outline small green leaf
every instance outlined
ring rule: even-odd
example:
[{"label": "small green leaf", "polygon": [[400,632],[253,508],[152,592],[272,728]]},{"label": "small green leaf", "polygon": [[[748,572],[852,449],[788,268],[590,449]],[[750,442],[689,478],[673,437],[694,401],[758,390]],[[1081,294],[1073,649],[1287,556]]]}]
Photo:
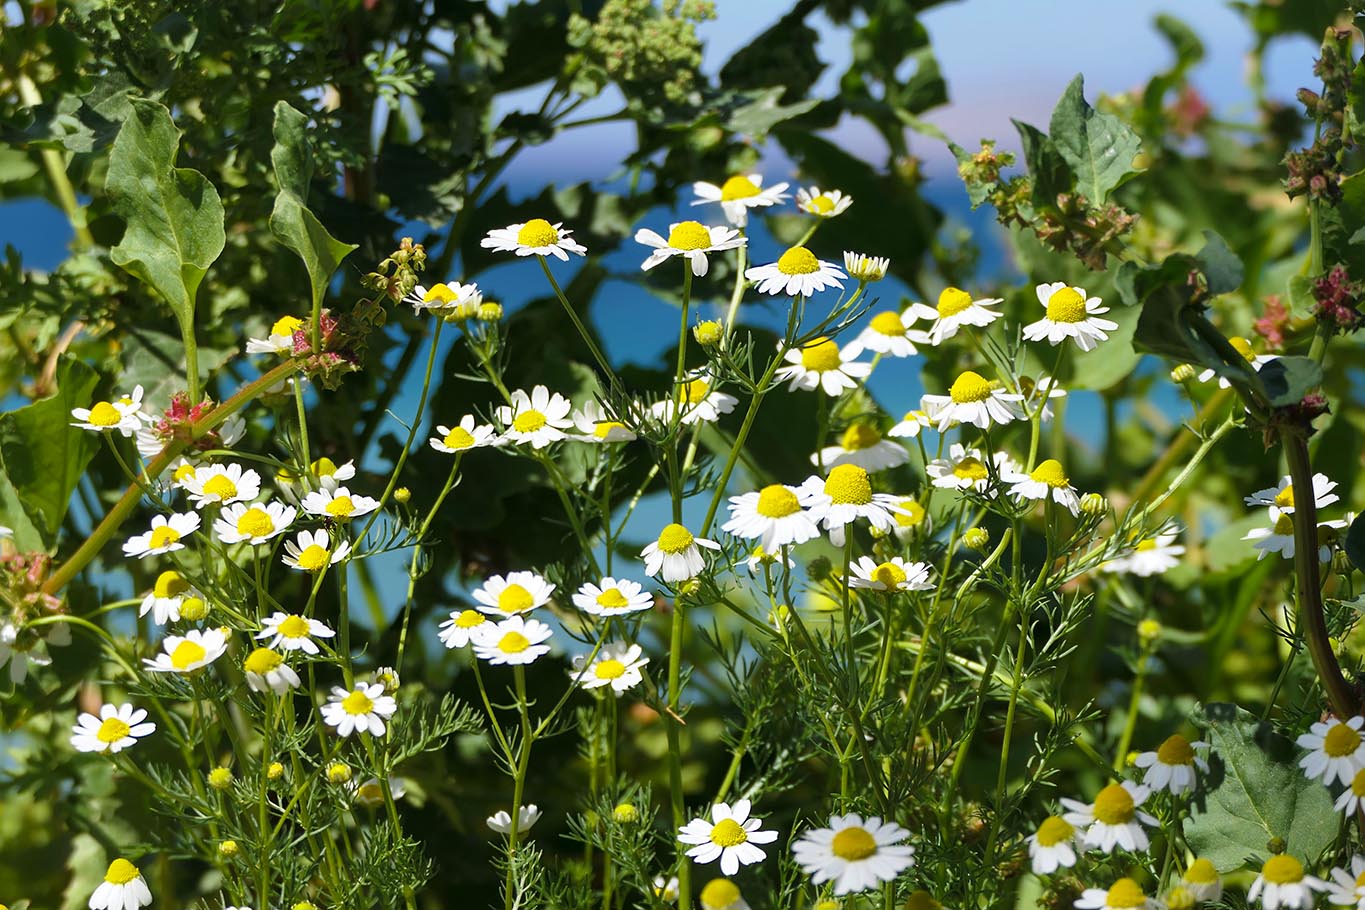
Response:
[{"label": "small green leaf", "polygon": [[1112,190],[1136,172],[1133,162],[1140,148],[1140,140],[1134,132],[1114,115],[1098,112],[1085,101],[1083,94],[1083,78],[1078,75],[1068,86],[1053,112],[1049,128],[1051,141],[1076,176],[1076,190],[1083,194],[1091,205],[1102,205]]},{"label": "small green leaf", "polygon": [[1241,286],[1244,275],[1244,266],[1240,258],[1228,246],[1221,236],[1210,230],[1204,230],[1204,234],[1206,241],[1205,245],[1195,256],[1195,260],[1205,277],[1209,296],[1218,296],[1235,290]]},{"label": "small green leaf", "polygon": [[1307,394],[1322,383],[1323,372],[1319,364],[1310,358],[1301,356],[1278,357],[1264,364],[1259,371],[1259,376],[1271,407],[1281,407],[1296,404]]},{"label": "small green leaf", "polygon": [[1365,571],[1365,513],[1354,518],[1349,528],[1343,544],[1344,551],[1351,563],[1357,570]]},{"label": "small green leaf", "polygon": [[733,111],[725,125],[728,130],[758,139],[764,139],[768,132],[780,123],[810,111],[819,103],[819,99],[809,99],[786,105],[777,103],[784,90],[780,87],[773,87],[756,93],[753,100]]}]

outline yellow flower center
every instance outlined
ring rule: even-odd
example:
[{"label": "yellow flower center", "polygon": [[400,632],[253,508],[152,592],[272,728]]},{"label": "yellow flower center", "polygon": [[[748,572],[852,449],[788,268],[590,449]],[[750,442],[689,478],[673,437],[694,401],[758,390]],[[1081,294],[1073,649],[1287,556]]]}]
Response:
[{"label": "yellow flower center", "polygon": [[558,230],[545,219],[535,218],[525,223],[519,230],[517,236],[517,242],[522,246],[538,248],[556,245],[560,239]]},{"label": "yellow flower center", "polygon": [[834,504],[846,504],[865,505],[872,502],[872,493],[869,475],[865,469],[851,464],[843,464],[835,467],[830,471],[823,488]]},{"label": "yellow flower center", "polygon": [[816,372],[823,372],[837,370],[841,365],[840,351],[836,342],[827,338],[818,338],[801,349],[801,364],[805,369]]},{"label": "yellow flower center", "polygon": [[1299,860],[1288,854],[1279,854],[1268,859],[1263,866],[1262,877],[1269,883],[1282,885],[1300,882],[1304,876],[1304,869]]},{"label": "yellow flower center", "polygon": [[971,295],[961,289],[949,286],[940,293],[936,309],[940,318],[955,316],[969,309],[973,303]]},{"label": "yellow flower center", "polygon": [[506,613],[518,613],[530,609],[534,603],[534,598],[526,588],[519,584],[513,583],[505,587],[499,594],[497,600],[498,608]]},{"label": "yellow flower center", "polygon": [[192,596],[186,598],[182,603],[180,607],[180,612],[181,618],[190,621],[197,621],[203,619],[207,613],[207,606],[205,602],[202,598]]},{"label": "yellow flower center", "polygon": [[1085,320],[1087,314],[1085,298],[1072,287],[1063,287],[1054,292],[1049,298],[1046,307],[1046,318],[1054,322],[1075,323]]},{"label": "yellow flower center", "polygon": [[863,422],[849,426],[841,437],[840,446],[847,451],[856,451],[868,449],[880,443],[882,438],[880,433],[872,426]]},{"label": "yellow flower center", "polygon": [[835,203],[827,194],[822,194],[812,198],[809,202],[810,208],[823,215],[829,213],[834,209]]},{"label": "yellow flower center", "polygon": [[1274,496],[1274,504],[1281,508],[1293,508],[1295,504],[1293,489],[1292,484],[1288,484]]},{"label": "yellow flower center", "polygon": [[1151,551],[1157,549],[1158,541],[1154,538],[1149,538],[1141,541],[1136,545],[1135,549],[1140,552]]},{"label": "yellow flower center", "polygon": [[1186,882],[1198,885],[1203,885],[1216,883],[1219,877],[1216,869],[1210,860],[1203,858],[1199,858],[1192,863],[1183,877]]},{"label": "yellow flower center", "polygon": [[192,464],[184,463],[177,467],[172,476],[175,483],[182,483],[194,475],[196,469]]},{"label": "yellow flower center", "polygon": [[130,725],[117,717],[110,717],[102,722],[96,733],[96,738],[102,742],[108,744],[116,743],[129,735],[131,730]]},{"label": "yellow flower center", "polygon": [[736,846],[747,841],[748,834],[741,825],[731,818],[727,818],[714,825],[710,833],[710,838],[713,843],[723,848]]},{"label": "yellow flower center", "polygon": [[275,337],[292,337],[303,325],[303,321],[299,318],[291,315],[287,315],[277,320],[272,326],[271,331],[271,335]]},{"label": "yellow flower center", "polygon": [[299,615],[288,615],[277,627],[279,633],[288,638],[300,638],[309,636],[310,625],[307,619]]},{"label": "yellow flower center", "polygon": [[603,591],[596,597],[596,603],[601,606],[608,609],[619,609],[628,606],[629,602],[618,588],[613,587]]},{"label": "yellow flower center", "polygon": [[1106,906],[1112,910],[1130,910],[1130,908],[1142,908],[1146,906],[1146,896],[1141,887],[1132,878],[1120,878],[1109,888],[1105,900]]},{"label": "yellow flower center", "polygon": [[315,572],[324,568],[329,564],[330,554],[328,550],[318,544],[311,544],[301,552],[297,560],[299,567],[307,571]]},{"label": "yellow flower center", "polygon": [[1365,768],[1355,773],[1352,780],[1351,789],[1354,795],[1361,799],[1365,799]]},{"label": "yellow flower center", "polygon": [[971,370],[961,373],[948,390],[953,403],[968,403],[984,401],[991,396],[992,388],[991,383],[979,374]]},{"label": "yellow flower center", "polygon": [[907,578],[905,571],[893,562],[884,562],[877,566],[871,574],[871,580],[877,582],[890,589],[898,588]]},{"label": "yellow flower center", "polygon": [[657,545],[660,550],[669,554],[680,554],[694,545],[694,537],[683,525],[675,523],[671,523],[662,530],[658,538]]},{"label": "yellow flower center", "polygon": [[346,713],[355,716],[364,715],[370,713],[374,706],[372,701],[362,690],[356,690],[347,695],[341,702],[341,706]]},{"label": "yellow flower center", "polygon": [[1356,752],[1361,742],[1361,737],[1359,733],[1346,724],[1338,722],[1330,728],[1324,738],[1323,748],[1325,753],[1332,758],[1339,758],[1349,756]]},{"label": "yellow flower center", "polygon": [[110,864],[105,875],[105,881],[114,885],[125,885],[137,878],[140,874],[138,868],[124,858],[117,858]]},{"label": "yellow flower center", "polygon": [[690,406],[695,406],[703,402],[709,393],[710,385],[706,379],[697,379],[685,383],[679,394],[679,398]]},{"label": "yellow flower center", "polygon": [[264,675],[278,668],[283,662],[283,656],[272,649],[263,647],[254,649],[244,662],[243,667],[246,672],[260,675]]},{"label": "yellow flower center", "polygon": [[520,633],[515,631],[509,631],[502,636],[498,643],[498,648],[505,653],[515,654],[523,652],[531,646],[531,643],[527,637]]},{"label": "yellow flower center", "polygon": [[938,901],[927,891],[923,889],[919,889],[911,893],[905,904],[905,910],[942,910],[942,904]]},{"label": "yellow flower center", "polygon": [[746,176],[738,175],[727,179],[721,188],[721,201],[732,201],[750,197],[760,194],[760,187]]},{"label": "yellow flower center", "polygon": [[905,335],[905,327],[901,320],[900,314],[894,311],[886,311],[876,315],[870,322],[870,328],[881,334],[894,337],[900,337]]},{"label": "yellow flower center", "polygon": [[1178,734],[1174,734],[1166,739],[1159,747],[1157,751],[1157,760],[1166,765],[1191,765],[1195,757],[1194,749],[1186,738]]},{"label": "yellow flower center", "polygon": [[456,299],[456,295],[452,289],[445,283],[438,283],[426,291],[422,298],[424,303],[437,302],[441,304],[446,304]]},{"label": "yellow flower center", "polygon": [[173,650],[170,655],[171,666],[177,670],[186,670],[192,665],[203,661],[207,655],[206,650],[200,645],[187,639],[181,641]]},{"label": "yellow flower center", "polygon": [[800,511],[799,497],[784,485],[775,484],[764,487],[759,495],[756,508],[757,513],[767,518],[781,518]]},{"label": "yellow flower center", "polygon": [[383,792],[380,786],[376,783],[367,782],[361,785],[357,790],[357,798],[364,802],[380,802],[383,798]]},{"label": "yellow flower center", "polygon": [[1039,481],[1053,488],[1063,488],[1069,485],[1069,480],[1060,463],[1054,459],[1047,459],[1038,465],[1029,475],[1032,480]]},{"label": "yellow flower center", "polygon": [[615,430],[627,430],[623,423],[615,421],[601,421],[594,426],[593,435],[599,439],[606,439]]},{"label": "yellow flower center", "polygon": [[1135,815],[1135,806],[1131,793],[1120,784],[1111,784],[1102,789],[1096,797],[1092,809],[1095,820],[1108,825],[1117,825],[1129,823]]},{"label": "yellow flower center", "polygon": [[546,426],[548,421],[544,414],[535,410],[526,410],[516,416],[513,422],[514,429],[523,433],[532,433]]},{"label": "yellow flower center", "polygon": [[171,570],[160,573],[154,585],[153,592],[155,597],[164,599],[179,596],[188,590],[190,585],[178,572]]},{"label": "yellow flower center", "polygon": [[667,242],[671,248],[688,251],[701,249],[705,249],[711,246],[711,236],[709,230],[698,222],[694,221],[685,221],[675,225],[671,230]]},{"label": "yellow flower center", "polygon": [[325,508],[326,513],[335,518],[348,518],[355,509],[354,502],[350,496],[343,495],[334,498],[329,502]]},{"label": "yellow flower center", "polygon": [[203,485],[203,492],[210,495],[217,496],[221,500],[226,500],[237,496],[238,489],[235,483],[224,474],[216,474]]},{"label": "yellow flower center", "polygon": [[854,826],[843,829],[836,833],[831,844],[831,850],[835,856],[848,861],[855,861],[865,859],[873,855],[877,849],[876,841],[864,828]]},{"label": "yellow flower center", "polygon": [[466,609],[459,614],[455,619],[455,625],[460,628],[465,629],[473,628],[483,624],[486,620],[485,616],[480,612],[470,609]]},{"label": "yellow flower center", "polygon": [[1249,362],[1254,361],[1256,355],[1249,342],[1246,338],[1237,336],[1229,338],[1230,345]]},{"label": "yellow flower center", "polygon": [[893,517],[899,526],[909,528],[917,527],[922,523],[926,515],[926,511],[922,505],[913,499],[904,499],[899,504],[904,513],[893,513]]},{"label": "yellow flower center", "polygon": [[264,509],[253,507],[242,514],[238,520],[236,527],[238,532],[249,537],[263,537],[272,533],[275,529],[273,521],[269,514]]},{"label": "yellow flower center", "polygon": [[331,477],[337,473],[338,469],[337,465],[329,458],[325,457],[321,457],[313,462],[310,467],[313,474],[319,478]]},{"label": "yellow flower center", "polygon": [[699,896],[700,900],[704,908],[729,908],[740,900],[740,890],[733,882],[725,878],[717,878],[708,882],[702,889]]},{"label": "yellow flower center", "polygon": [[819,271],[820,263],[816,256],[804,247],[797,246],[789,249],[780,256],[777,265],[778,271],[785,275],[797,275],[810,274]]},{"label": "yellow flower center", "polygon": [[1062,818],[1058,816],[1050,816],[1043,821],[1036,833],[1037,843],[1043,847],[1050,847],[1074,837],[1075,832],[1073,826]]},{"label": "yellow flower center", "polygon": [[163,548],[178,542],[181,536],[179,532],[168,526],[161,526],[153,529],[150,541],[150,548],[155,549]]},{"label": "yellow flower center", "polygon": [[626,666],[620,661],[613,658],[609,658],[598,662],[594,668],[594,672],[597,678],[602,679],[613,680],[622,677],[626,670]]},{"label": "yellow flower center", "polygon": [[117,425],[123,418],[122,413],[110,403],[102,401],[93,406],[90,411],[87,422],[96,426],[107,427]]},{"label": "yellow flower center", "polygon": [[976,481],[985,480],[988,476],[988,471],[984,463],[978,458],[971,456],[966,456],[955,463],[953,470],[954,475],[958,478],[975,482]]},{"label": "yellow flower center", "polygon": [[1294,532],[1293,519],[1292,514],[1284,513],[1277,517],[1272,531],[1277,535],[1284,536],[1292,536]]},{"label": "yellow flower center", "polygon": [[474,445],[474,437],[466,430],[462,427],[457,426],[448,433],[443,440],[443,444],[448,448],[460,450],[468,448]]}]

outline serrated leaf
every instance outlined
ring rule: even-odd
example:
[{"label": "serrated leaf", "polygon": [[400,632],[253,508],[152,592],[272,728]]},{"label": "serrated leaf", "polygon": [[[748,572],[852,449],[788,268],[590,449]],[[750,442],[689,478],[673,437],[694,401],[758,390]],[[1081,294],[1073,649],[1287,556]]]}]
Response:
[{"label": "serrated leaf", "polygon": [[1112,191],[1136,171],[1133,162],[1140,148],[1140,140],[1134,132],[1114,115],[1098,112],[1085,101],[1083,94],[1083,77],[1078,75],[1068,86],[1053,112],[1049,127],[1049,137],[1076,177],[1076,190],[1083,194],[1091,205],[1101,205]]},{"label": "serrated leaf", "polygon": [[1056,208],[1058,194],[1068,191],[1072,185],[1073,177],[1065,161],[1050,138],[1036,127],[1018,120],[1011,120],[1020,136],[1024,159],[1033,180],[1032,200],[1035,207]]}]

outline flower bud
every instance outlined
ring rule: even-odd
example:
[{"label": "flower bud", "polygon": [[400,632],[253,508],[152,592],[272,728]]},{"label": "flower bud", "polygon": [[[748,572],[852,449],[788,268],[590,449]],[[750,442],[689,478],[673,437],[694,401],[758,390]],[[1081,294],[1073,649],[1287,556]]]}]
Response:
[{"label": "flower bud", "polygon": [[974,527],[967,530],[963,535],[963,545],[970,549],[980,551],[984,551],[989,544],[990,540],[990,535],[987,529],[980,527]]},{"label": "flower bud", "polygon": [[1139,622],[1137,628],[1137,633],[1142,644],[1149,647],[1161,637],[1163,629],[1161,624],[1157,621],[1153,619],[1149,619]]},{"label": "flower bud", "polygon": [[613,817],[618,823],[627,824],[636,822],[640,816],[639,810],[632,803],[621,803],[616,806],[613,811]]},{"label": "flower bud", "polygon": [[305,900],[296,903],[292,905],[291,910],[318,910],[317,906],[313,903]]},{"label": "flower bud", "polygon": [[485,301],[478,306],[476,317],[481,321],[486,322],[496,322],[502,319],[504,312],[502,305],[495,302]]},{"label": "flower bud", "polygon": [[1286,841],[1281,837],[1276,836],[1271,838],[1267,843],[1267,851],[1274,855],[1279,855],[1284,853],[1287,848]]},{"label": "flower bud", "polygon": [[219,791],[226,790],[233,782],[234,776],[230,769],[222,767],[212,769],[207,776],[207,781],[210,787]]},{"label": "flower bud", "polygon": [[1193,365],[1186,363],[1182,363],[1173,368],[1170,373],[1171,381],[1177,384],[1184,384],[1194,379],[1196,375],[1196,371]]},{"label": "flower bud", "polygon": [[268,780],[273,781],[280,779],[283,775],[284,771],[284,766],[279,762],[271,762],[266,771],[266,776]]},{"label": "flower bud", "polygon": [[705,347],[713,346],[719,343],[723,335],[723,325],[717,320],[708,320],[698,323],[693,329],[693,336],[698,343]]},{"label": "flower bud", "polygon": [[401,486],[394,491],[393,496],[394,500],[400,504],[405,504],[409,502],[411,498],[411,490],[405,486]]},{"label": "flower bud", "polygon": [[1107,513],[1108,509],[1108,503],[1104,496],[1095,492],[1085,493],[1080,499],[1079,504],[1080,511],[1084,514],[1091,516],[1101,516]]},{"label": "flower bud", "polygon": [[374,680],[383,686],[386,694],[390,694],[396,691],[400,684],[399,676],[393,667],[384,666],[379,668],[375,673]]},{"label": "flower bud", "polygon": [[809,561],[807,565],[807,576],[811,581],[818,582],[824,581],[830,578],[833,570],[832,562],[828,557],[818,556]]},{"label": "flower bud", "polygon": [[236,841],[232,840],[224,840],[218,844],[218,851],[219,855],[225,858],[230,858],[236,856],[239,852],[239,847]]},{"label": "flower bud", "polygon": [[193,622],[201,621],[207,616],[208,610],[207,603],[201,598],[192,596],[184,598],[179,609],[181,619]]},{"label": "flower bud", "polygon": [[343,784],[349,782],[352,777],[352,769],[344,763],[340,762],[334,762],[326,768],[326,775],[329,782],[335,784]]}]

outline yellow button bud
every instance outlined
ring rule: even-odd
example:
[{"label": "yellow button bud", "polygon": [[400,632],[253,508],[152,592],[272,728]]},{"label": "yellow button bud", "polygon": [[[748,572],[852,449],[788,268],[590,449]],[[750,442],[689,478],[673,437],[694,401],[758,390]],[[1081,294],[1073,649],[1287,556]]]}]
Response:
[{"label": "yellow button bud", "polygon": [[210,787],[220,791],[225,790],[233,783],[234,776],[230,769],[223,767],[219,767],[210,771],[207,777],[207,781]]},{"label": "yellow button bud", "polygon": [[403,486],[396,489],[393,494],[394,500],[400,504],[405,504],[409,502],[411,498],[411,491],[407,486]]},{"label": "yellow button bud", "polygon": [[239,852],[239,845],[233,840],[224,840],[218,844],[218,852],[222,857],[229,858],[236,856]]},{"label": "yellow button bud", "polygon": [[352,769],[347,765],[341,762],[334,762],[327,767],[326,772],[327,778],[330,783],[337,784],[343,784],[349,782],[352,777]]},{"label": "yellow button bud", "polygon": [[718,344],[723,336],[723,325],[717,320],[708,320],[698,323],[693,330],[693,334],[696,341],[703,346],[712,346]]},{"label": "yellow button bud", "polygon": [[1080,499],[1079,507],[1081,512],[1086,515],[1092,516],[1100,516],[1106,514],[1108,510],[1108,503],[1104,496],[1095,492],[1091,492],[1083,495]]},{"label": "yellow button bud", "polygon": [[284,770],[284,766],[279,762],[272,762],[267,768],[266,775],[268,780],[275,781],[282,777]]},{"label": "yellow button bud", "polygon": [[990,537],[989,531],[984,528],[978,527],[974,527],[967,530],[963,535],[963,545],[970,549],[982,551],[989,545]]}]

